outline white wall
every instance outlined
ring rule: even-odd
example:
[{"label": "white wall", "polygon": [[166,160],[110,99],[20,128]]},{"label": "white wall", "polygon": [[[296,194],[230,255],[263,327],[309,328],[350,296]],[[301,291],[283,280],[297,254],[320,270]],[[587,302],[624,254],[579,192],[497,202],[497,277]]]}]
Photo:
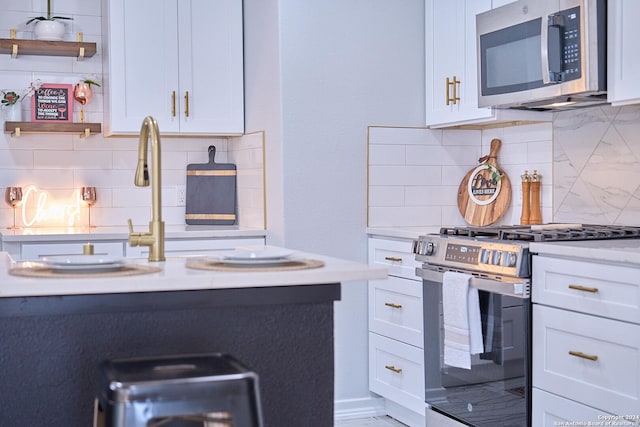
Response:
[{"label": "white wall", "polygon": [[[422,1],[352,0],[301,1],[297,0],[245,0],[245,31],[247,130],[265,130],[267,153],[267,220],[270,240],[290,247],[366,262],[366,139],[368,126],[389,124],[413,126],[424,125],[424,17]],[[367,375],[367,300],[366,283],[350,283],[343,286],[342,301],[336,303],[336,382],[335,397],[339,404],[369,397]]]}]

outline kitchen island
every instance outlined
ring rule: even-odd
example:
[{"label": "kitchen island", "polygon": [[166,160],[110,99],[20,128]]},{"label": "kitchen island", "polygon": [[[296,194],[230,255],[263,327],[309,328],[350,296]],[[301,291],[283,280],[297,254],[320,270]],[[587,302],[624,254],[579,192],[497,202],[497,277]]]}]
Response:
[{"label": "kitchen island", "polygon": [[104,359],[143,356],[219,352],[232,354],[259,375],[263,413],[266,426],[333,426],[333,303],[340,299],[341,282],[386,278],[386,269],[313,254],[295,253],[296,257],[322,261],[325,265],[319,268],[285,271],[209,271],[186,268],[187,258],[168,258],[166,262],[152,263],[139,259],[126,262],[162,267],[160,272],[122,277],[68,278],[29,278],[10,275],[8,270],[18,265],[5,253],[0,253],[0,377],[3,385],[0,392],[0,426],[87,426],[92,424],[94,399],[98,392],[97,364]]}]

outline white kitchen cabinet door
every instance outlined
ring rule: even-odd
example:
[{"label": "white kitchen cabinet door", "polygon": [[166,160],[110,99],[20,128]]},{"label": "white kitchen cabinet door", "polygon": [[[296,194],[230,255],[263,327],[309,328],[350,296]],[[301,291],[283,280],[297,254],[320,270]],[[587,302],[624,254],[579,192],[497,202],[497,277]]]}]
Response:
[{"label": "white kitchen cabinet door", "polygon": [[242,24],[242,2],[238,0],[221,0],[213,2],[205,0],[139,0],[135,2],[120,0],[107,0],[103,14],[107,19],[105,29],[105,131],[106,135],[121,134],[138,134],[143,118],[150,115],[157,119],[161,133],[180,135],[241,135],[244,130]]},{"label": "white kitchen cabinet door", "polygon": [[[426,124],[433,127],[458,123],[463,123],[493,117],[492,108],[477,108],[477,89],[476,14],[492,9],[491,0],[454,0],[445,2],[433,0],[427,0],[425,4],[426,92]],[[447,106],[447,98],[460,98],[451,100]]]},{"label": "white kitchen cabinet door", "polygon": [[607,70],[608,86],[607,93],[608,101],[615,106],[640,103],[640,81],[638,77],[640,70],[640,29],[638,22],[640,18],[640,3],[636,0],[608,0],[608,59]]}]

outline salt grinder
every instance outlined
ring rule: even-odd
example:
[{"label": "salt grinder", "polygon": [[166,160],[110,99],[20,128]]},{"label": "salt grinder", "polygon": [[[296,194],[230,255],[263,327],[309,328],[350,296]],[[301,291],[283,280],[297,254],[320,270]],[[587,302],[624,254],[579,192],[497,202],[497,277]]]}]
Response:
[{"label": "salt grinder", "polygon": [[542,220],[540,202],[540,194],[541,186],[540,188],[541,180],[542,176],[536,172],[538,171],[535,169],[533,174],[531,177],[531,210],[529,218],[529,224],[541,224]]},{"label": "salt grinder", "polygon": [[531,193],[530,195],[531,183],[531,176],[529,175],[527,170],[523,173],[525,174],[521,175],[522,181],[522,211],[520,220],[520,224],[529,224],[530,210],[530,201]]}]

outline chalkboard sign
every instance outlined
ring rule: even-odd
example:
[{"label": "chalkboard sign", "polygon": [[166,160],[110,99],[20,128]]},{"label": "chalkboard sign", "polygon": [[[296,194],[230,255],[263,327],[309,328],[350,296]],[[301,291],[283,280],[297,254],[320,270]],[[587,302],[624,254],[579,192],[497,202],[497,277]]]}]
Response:
[{"label": "chalkboard sign", "polygon": [[73,89],[72,85],[66,84],[43,84],[35,92],[32,97],[32,121],[36,122],[40,121],[53,122],[71,122],[73,115]]}]

